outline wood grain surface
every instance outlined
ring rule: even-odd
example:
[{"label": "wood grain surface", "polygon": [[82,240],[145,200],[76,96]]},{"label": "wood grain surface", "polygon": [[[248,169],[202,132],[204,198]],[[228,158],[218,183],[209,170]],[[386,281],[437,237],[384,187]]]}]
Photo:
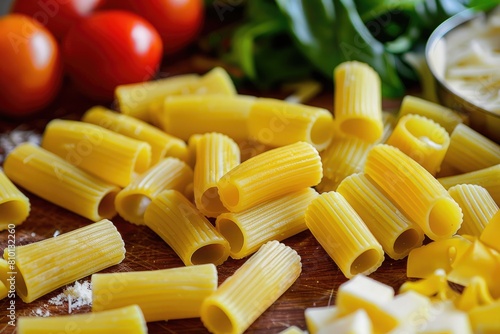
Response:
[{"label": "wood grain surface", "polygon": [[[303,272],[293,286],[283,295],[248,329],[246,333],[277,333],[293,325],[305,329],[304,310],[309,307],[325,306],[333,304],[336,296],[337,289],[346,279],[335,264],[316,241],[309,231],[305,231],[288,239],[283,242],[297,251],[302,259]],[[162,269],[183,266],[182,262],[168,245],[163,242],[157,235],[147,228],[129,224],[118,216],[112,220],[123,237],[126,247],[126,257],[122,263],[103,272],[117,272]],[[25,192],[31,201],[31,212],[29,218],[21,225],[16,228],[16,245],[22,245],[52,237],[58,233],[64,233],[89,224],[88,220],[54,205],[32,194]],[[59,99],[48,109],[36,117],[28,120],[10,121],[0,119],[0,136],[5,140],[13,130],[25,135],[27,130],[33,130],[35,135],[40,135],[45,125],[50,119],[57,118],[79,119],[82,113],[94,104],[75,93],[70,83],[66,83],[64,90]],[[16,316],[36,316],[37,309],[42,314],[48,312],[52,315],[68,314],[67,302],[60,306],[50,305],[48,300],[62,292],[61,288],[29,304],[24,303],[17,297],[16,302]],[[387,257],[382,266],[370,276],[397,289],[406,279],[406,260],[394,261]],[[207,333],[199,318],[164,322],[148,323],[149,333]],[[163,74],[172,75],[197,71],[193,66],[193,58],[188,57],[175,61],[163,69]],[[222,282],[244,263],[245,259],[239,260],[230,259],[218,267],[219,282]],[[324,91],[308,103],[332,110],[333,100],[331,87],[325,87]],[[0,333],[15,333],[15,328],[8,325],[7,310],[9,299],[5,299],[0,302]],[[243,93],[262,96],[285,97],[283,92],[275,91],[264,94],[250,90]],[[0,233],[0,252],[7,245],[7,230]],[[395,109],[398,105],[398,101],[384,101],[384,109]],[[72,311],[72,314],[90,312],[90,306],[84,306]],[[8,148],[9,145],[0,145],[0,164]],[[79,281],[90,280],[89,276]]]}]

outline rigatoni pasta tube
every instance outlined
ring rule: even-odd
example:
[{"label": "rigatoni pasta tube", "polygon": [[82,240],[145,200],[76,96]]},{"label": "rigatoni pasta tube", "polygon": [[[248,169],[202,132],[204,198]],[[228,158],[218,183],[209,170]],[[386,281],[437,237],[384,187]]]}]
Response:
[{"label": "rigatoni pasta tube", "polygon": [[223,213],[218,216],[216,220],[216,227],[221,234],[229,241],[230,247],[230,255],[232,258],[239,259],[247,256],[254,252],[267,241],[276,240],[280,241],[307,229],[305,222],[305,210],[312,200],[319,195],[313,188],[304,188],[254,206],[238,213]]},{"label": "rigatoni pasta tube", "polygon": [[3,170],[0,167],[0,213],[1,211],[0,220],[0,231],[7,229],[9,224],[19,225],[25,221],[29,215],[30,211],[30,203],[29,198],[20,191],[5,174]]},{"label": "rigatoni pasta tube", "polygon": [[412,114],[403,116],[399,119],[392,133],[385,143],[396,147],[416,161],[434,176],[438,173],[450,143],[449,135],[444,128],[437,123],[423,116]]},{"label": "rigatoni pasta tube", "polygon": [[197,265],[159,270],[128,272],[106,273],[93,274],[91,279],[92,287],[92,311],[97,312],[124,307],[136,303],[141,309],[147,322],[200,317],[201,305],[204,299],[211,295],[216,290],[218,283],[218,276],[216,267],[212,264]]},{"label": "rigatoni pasta tube", "polygon": [[96,221],[106,218],[113,218],[116,214],[114,200],[120,189],[115,185],[106,182],[78,168],[56,155],[36,145],[29,143],[25,143],[18,146],[9,154],[4,163],[4,170],[7,176],[14,182],[34,194],[50,202],[91,220]]},{"label": "rigatoni pasta tube", "polygon": [[311,202],[306,211],[305,216],[306,225],[313,235],[323,248],[334,261],[347,278],[351,278],[358,274],[369,274],[375,271],[382,263],[384,259],[384,252],[380,244],[357,213],[342,195],[337,192],[332,191],[323,193]]},{"label": "rigatoni pasta tube", "polygon": [[144,217],[145,224],[164,240],[176,253],[184,263],[186,265],[191,265],[211,263],[218,265],[223,263],[229,257],[229,243],[220,234],[206,217],[184,196],[176,190],[165,190],[155,197],[146,210]]},{"label": "rigatoni pasta tube", "polygon": [[367,64],[355,61],[350,61],[339,64],[334,71],[334,81],[335,87],[334,98],[334,111],[335,119],[339,129],[343,134],[354,136],[372,143],[378,140],[383,135],[383,128],[381,94],[381,85],[380,78],[377,72]]},{"label": "rigatoni pasta tube", "polygon": [[275,240],[266,243],[243,264],[231,276],[226,279],[212,295],[206,298],[202,305],[201,314],[201,320],[210,332],[217,333],[239,334],[243,332],[296,281],[301,272],[301,259],[295,250]]},{"label": "rigatoni pasta tube", "polygon": [[144,214],[147,207],[155,197],[162,191],[168,189],[173,189],[185,194],[189,185],[193,182],[193,171],[185,162],[173,157],[167,157],[155,165],[135,179],[128,185],[119,192],[115,199],[115,206],[120,216],[129,222],[140,225],[144,225]]},{"label": "rigatoni pasta tube", "polygon": [[282,146],[301,141],[307,142],[314,146],[318,151],[325,149],[332,140],[334,129],[333,115],[327,109],[301,104],[288,102],[277,99],[267,98],[257,98],[252,105],[248,118],[248,130],[250,138],[264,144],[271,146]]},{"label": "rigatoni pasta tube", "polygon": [[407,256],[411,249],[421,246],[424,239],[424,235],[422,229],[402,214],[389,198],[386,197],[381,190],[362,173],[359,173],[346,177],[339,186],[337,190],[347,201],[359,215],[382,246],[385,252],[393,259],[401,259]]},{"label": "rigatoni pasta tube", "polygon": [[455,234],[462,222],[463,215],[459,206],[440,183],[423,167],[414,160],[397,148],[386,144],[378,144],[372,148],[368,154],[365,166],[365,172],[412,221],[419,225],[427,236],[434,240],[448,238]]},{"label": "rigatoni pasta tube", "polygon": [[233,212],[242,211],[255,205],[290,192],[317,185],[322,178],[322,165],[318,151],[310,144],[303,142],[299,142],[273,149],[260,154],[243,162],[224,175],[218,182],[219,195],[224,206]]},{"label": "rigatoni pasta tube", "polygon": [[83,122],[91,123],[121,134],[131,138],[147,142],[151,147],[151,166],[157,163],[162,159],[169,156],[178,158],[181,160],[187,160],[187,146],[184,141],[168,134],[158,128],[136,118],[115,112],[101,106],[95,106],[87,111],[82,117]]},{"label": "rigatoni pasta tube", "polygon": [[494,200],[485,188],[477,185],[467,184],[460,184],[452,187],[448,189],[449,194],[454,198],[461,208],[463,213],[463,222],[458,232],[460,235],[465,234],[479,237],[487,224],[493,216],[499,209]]},{"label": "rigatoni pasta tube", "polygon": [[248,138],[247,122],[251,106],[254,103],[255,97],[239,95],[232,96],[220,95],[186,95],[182,96],[170,96],[165,99],[162,109],[158,110],[161,128],[166,132],[183,140],[188,140],[191,135],[209,132],[216,132],[224,134],[237,141]]},{"label": "rigatoni pasta tube", "polygon": [[194,170],[194,178],[193,185],[195,205],[206,217],[216,217],[223,212],[229,211],[223,205],[218,194],[217,183],[222,176],[240,163],[240,152],[239,147],[236,142],[229,137],[219,133],[208,133],[201,135],[196,145],[196,162]]},{"label": "rigatoni pasta tube", "polygon": [[151,148],[148,143],[130,138],[93,124],[77,121],[56,119],[49,122],[45,129],[42,141],[42,147],[56,154],[72,164],[109,182],[124,187],[129,184],[136,174],[142,173],[149,168],[151,159]]},{"label": "rigatoni pasta tube", "polygon": [[495,213],[495,214],[490,220],[482,232],[480,236],[479,240],[485,244],[499,252],[500,252],[500,245],[498,242],[498,235],[500,235],[500,210]]},{"label": "rigatoni pasta tube", "polygon": [[[99,271],[120,263],[125,258],[125,247],[121,236],[111,221],[106,219],[60,235],[55,237],[25,245],[16,247],[16,263],[17,281],[16,292],[24,302],[29,303],[46,294],[58,288]],[[8,250],[6,249],[3,255],[4,259],[8,259]]]},{"label": "rigatoni pasta tube", "polygon": [[147,334],[148,330],[147,325],[141,310],[136,304],[121,308],[99,312],[86,313],[70,315],[44,317],[22,316],[17,320],[16,333],[21,334],[42,334],[65,333],[73,332],[81,334],[105,334],[112,333],[135,334]]}]

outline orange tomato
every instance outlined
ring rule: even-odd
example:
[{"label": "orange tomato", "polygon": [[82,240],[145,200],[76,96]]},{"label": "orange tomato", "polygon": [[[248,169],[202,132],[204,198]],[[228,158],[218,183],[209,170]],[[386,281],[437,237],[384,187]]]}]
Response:
[{"label": "orange tomato", "polygon": [[62,77],[62,65],[58,45],[52,34],[35,20],[21,14],[10,14],[0,18],[0,114],[12,117],[26,116],[42,109],[52,102],[59,90]]}]

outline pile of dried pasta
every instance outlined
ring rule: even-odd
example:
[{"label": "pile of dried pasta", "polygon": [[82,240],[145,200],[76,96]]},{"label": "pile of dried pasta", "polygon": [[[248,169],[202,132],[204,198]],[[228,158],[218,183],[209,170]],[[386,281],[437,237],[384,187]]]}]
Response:
[{"label": "pile of dried pasta", "polygon": [[[379,76],[371,67],[359,62],[346,62],[334,69],[335,95],[333,111],[285,100],[239,95],[225,70],[216,68],[203,75],[181,75],[156,81],[117,87],[118,112],[97,105],[86,112],[80,121],[54,119],[46,126],[40,145],[23,143],[10,152],[0,173],[0,229],[10,229],[23,222],[30,213],[29,200],[16,186],[95,222],[54,238],[16,247],[15,268],[9,268],[10,247],[4,248],[4,262],[0,261],[0,294],[7,297],[6,272],[18,271],[16,292],[26,304],[59,288],[91,274],[92,313],[43,318],[20,317],[16,333],[47,333],[71,327],[82,333],[147,333],[146,322],[199,317],[210,333],[242,333],[294,283],[301,273],[301,257],[282,240],[308,229],[349,280],[338,289],[335,306],[307,308],[305,314],[308,333],[499,333],[500,325],[496,318],[500,311],[500,210],[500,146],[468,127],[466,120],[449,109],[413,96],[405,97],[397,114],[382,111]],[[112,220],[117,214],[132,224],[146,225],[165,241],[184,263],[184,267],[138,272],[99,273],[104,269],[119,263],[126,257],[124,243]],[[407,282],[397,291],[368,277],[385,259],[407,259]],[[249,258],[231,277],[218,286],[217,267],[229,258]],[[283,332],[302,333],[300,328],[293,326]]]}]

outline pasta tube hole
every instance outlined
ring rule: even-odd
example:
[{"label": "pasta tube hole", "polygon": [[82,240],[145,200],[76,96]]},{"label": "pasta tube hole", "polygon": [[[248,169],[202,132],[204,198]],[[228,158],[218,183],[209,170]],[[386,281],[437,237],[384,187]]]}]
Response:
[{"label": "pasta tube hole", "polygon": [[235,333],[236,331],[233,323],[230,317],[226,313],[223,309],[216,305],[208,305],[205,312],[206,316],[203,322],[206,322],[207,328],[210,328],[212,332],[221,333]]},{"label": "pasta tube hole", "polygon": [[457,231],[461,224],[463,216],[460,208],[454,200],[450,198],[442,198],[435,202],[429,213],[428,220],[428,226],[430,231],[433,235],[428,236],[432,239],[450,237]]},{"label": "pasta tube hole", "polygon": [[201,203],[205,210],[209,212],[222,212],[227,211],[223,204],[222,203],[219,196],[217,187],[213,187],[208,189],[203,193],[203,194],[201,198]]},{"label": "pasta tube hole", "polygon": [[144,214],[146,210],[152,201],[148,196],[141,194],[132,194],[127,196],[123,197],[120,205],[123,211],[127,213],[131,217],[132,217],[136,220],[141,220],[144,218]]},{"label": "pasta tube hole", "polygon": [[134,172],[138,174],[140,174],[146,171],[150,167],[151,161],[151,153],[150,146],[148,145],[144,145],[142,146],[141,146],[137,154],[134,165]]},{"label": "pasta tube hole", "polygon": [[407,230],[400,234],[396,240],[395,240],[393,248],[395,253],[402,254],[406,254],[410,250],[416,247],[420,242],[420,235],[418,231],[412,228]]},{"label": "pasta tube hole", "polygon": [[223,263],[226,259],[228,255],[226,247],[222,244],[210,244],[201,247],[194,252],[191,257],[191,263],[194,265],[207,264],[212,263],[216,265]]},{"label": "pasta tube hole", "polygon": [[0,217],[0,223],[13,223],[17,224],[23,221],[29,214],[29,206],[22,202],[17,200],[8,201],[0,204],[0,212],[2,213]]},{"label": "pasta tube hole", "polygon": [[447,133],[444,128],[436,127],[432,127],[436,131],[428,131],[429,128],[434,122],[424,117],[418,117],[411,115],[415,117],[407,117],[407,121],[405,123],[405,127],[408,132],[414,137],[425,144],[431,147],[438,149],[445,145],[448,139]]},{"label": "pasta tube hole", "polygon": [[370,142],[374,142],[379,139],[382,134],[383,129],[381,125],[376,125],[374,121],[369,120],[361,118],[353,118],[345,120],[340,123],[340,128],[342,132],[346,133],[355,133],[363,140]]},{"label": "pasta tube hole", "polygon": [[368,249],[362,253],[355,259],[351,265],[350,269],[351,275],[354,275],[368,272],[378,264],[380,263],[380,253],[375,249]]},{"label": "pasta tube hole", "polygon": [[239,253],[242,249],[244,245],[245,241],[244,236],[241,230],[237,224],[231,220],[227,219],[220,219],[218,222],[218,230],[229,243],[230,245],[231,253]]},{"label": "pasta tube hole", "polygon": [[314,123],[311,129],[311,133],[310,135],[312,144],[316,147],[322,147],[329,142],[333,135],[334,127],[331,118],[326,116],[322,116],[317,118]]},{"label": "pasta tube hole", "polygon": [[115,202],[115,198],[118,193],[118,191],[112,191],[108,193],[107,193],[101,200],[98,206],[98,215],[103,218],[107,218],[108,219],[113,217],[116,213]]},{"label": "pasta tube hole", "polygon": [[234,185],[230,183],[226,182],[225,182],[223,188],[219,188],[221,198],[228,208],[229,209],[238,205],[240,199],[239,188]]}]

